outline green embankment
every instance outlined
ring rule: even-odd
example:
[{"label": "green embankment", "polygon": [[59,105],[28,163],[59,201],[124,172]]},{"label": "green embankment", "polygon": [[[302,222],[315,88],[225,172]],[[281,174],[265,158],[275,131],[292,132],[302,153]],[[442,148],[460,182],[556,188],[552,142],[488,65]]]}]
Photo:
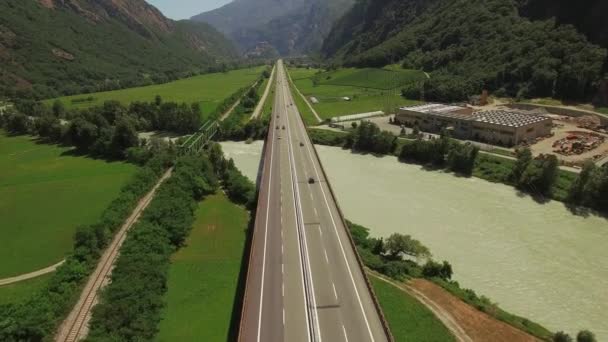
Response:
[{"label": "green embankment", "polygon": [[[136,101],[153,101],[156,95],[160,95],[166,102],[177,102],[196,103],[200,104],[204,114],[212,113],[222,101],[240,89],[250,85],[259,77],[265,66],[235,70],[224,73],[216,73],[197,76],[163,84],[105,92],[77,95],[59,98],[68,108],[85,108],[103,103],[109,100],[116,100],[126,104]],[[50,104],[54,103],[55,99],[45,101]]]},{"label": "green embankment", "polygon": [[[420,80],[421,77],[426,77],[423,72],[413,70],[393,71],[382,69],[340,69],[335,71],[319,73],[319,69],[290,68],[289,72],[296,86],[307,98],[314,97],[318,100],[313,106],[323,120],[337,116],[378,111],[418,103],[414,101],[408,100],[400,96],[400,90],[403,85]],[[346,101],[343,97],[348,97],[351,101]]]},{"label": "green embankment", "polygon": [[269,118],[272,113],[273,108],[275,99],[276,89],[276,69],[275,71],[275,75],[268,81],[271,82],[271,86],[268,95],[268,96],[263,106],[262,112],[259,116],[263,119]]},{"label": "green embankment", "polygon": [[102,212],[119,193],[123,184],[130,179],[136,170],[135,166],[120,162],[107,162],[73,155],[70,148],[35,143],[34,138],[28,136],[8,137],[0,130],[0,240],[2,244],[0,251],[0,279],[38,270],[59,262],[73,248],[73,236],[77,226],[94,223]]},{"label": "green embankment", "polygon": [[417,342],[444,342],[455,341],[455,339],[449,331],[433,313],[417,300],[398,288],[371,275],[370,278],[376,294],[396,342],[416,341]]},{"label": "green embankment", "polygon": [[243,253],[249,216],[246,210],[232,203],[224,194],[220,193],[207,198],[200,204],[196,214],[197,219],[185,247],[179,250],[172,258],[172,264],[170,268],[166,301],[167,305],[156,341],[226,341],[230,333],[233,306],[238,299],[237,288]]},{"label": "green embankment", "polygon": [[301,96],[297,92],[293,83],[290,83],[290,87],[293,97],[295,103],[294,103],[297,107],[301,115],[303,120],[307,126],[314,126],[319,124],[319,123],[314,114]]}]

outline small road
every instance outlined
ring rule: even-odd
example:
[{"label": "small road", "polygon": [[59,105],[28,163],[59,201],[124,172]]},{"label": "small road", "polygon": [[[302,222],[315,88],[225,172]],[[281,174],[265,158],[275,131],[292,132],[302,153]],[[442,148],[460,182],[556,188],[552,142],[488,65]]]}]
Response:
[{"label": "small road", "polygon": [[77,303],[59,328],[54,341],[61,342],[71,342],[78,341],[86,337],[88,333],[88,324],[91,318],[92,310],[94,306],[98,303],[98,295],[101,289],[109,283],[113,267],[119,255],[119,251],[127,236],[128,230],[136,223],[143,212],[149,205],[161,184],[171,176],[173,169],[171,168],[162,176],[152,190],[141,199],[136,207],[120,229],[116,234],[114,238],[101,257],[95,270],[88,280],[83,290]]},{"label": "small road", "polygon": [[283,64],[281,60],[277,64],[277,88],[269,132],[265,146],[264,161],[256,219],[251,248],[239,337],[242,342],[290,341],[386,342],[391,339],[360,262],[333,193],[327,181],[320,162],[292,96]]},{"label": "small road", "polygon": [[301,92],[291,78],[291,77],[287,72],[287,76],[289,80],[289,81],[293,86],[293,87],[301,98],[302,98],[313,114],[319,123],[323,122],[323,121],[308,100]]},{"label": "small road", "polygon": [[31,279],[53,272],[65,262],[65,258],[64,260],[43,269],[13,277],[8,278],[0,279],[0,286],[8,285],[11,284]]},{"label": "small road", "polygon": [[273,68],[268,82],[262,97],[258,103],[250,119],[250,120],[258,118],[261,113],[270,91],[272,84],[274,81],[274,77],[276,69],[276,64]]}]

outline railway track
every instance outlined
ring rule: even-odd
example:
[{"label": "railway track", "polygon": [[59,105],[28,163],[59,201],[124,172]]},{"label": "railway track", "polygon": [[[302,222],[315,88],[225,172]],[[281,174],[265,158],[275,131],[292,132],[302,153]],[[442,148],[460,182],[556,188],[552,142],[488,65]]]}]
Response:
[{"label": "railway track", "polygon": [[114,264],[118,257],[120,249],[126,238],[128,231],[137,221],[154,197],[154,195],[162,183],[171,176],[172,169],[169,169],[160,179],[150,192],[143,197],[117,233],[111,243],[102,255],[94,272],[89,278],[78,301],[66,319],[61,325],[55,337],[55,341],[60,342],[74,342],[83,339],[88,333],[88,324],[91,318],[91,312],[93,307],[97,304],[99,291],[101,289],[109,283],[111,274]]}]

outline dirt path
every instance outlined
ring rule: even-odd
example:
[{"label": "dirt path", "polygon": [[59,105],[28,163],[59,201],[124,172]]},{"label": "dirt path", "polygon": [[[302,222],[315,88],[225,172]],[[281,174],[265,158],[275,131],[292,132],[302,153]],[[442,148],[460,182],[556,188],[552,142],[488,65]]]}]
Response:
[{"label": "dirt path", "polygon": [[250,119],[250,120],[253,119],[257,118],[260,114],[263,108],[270,91],[271,88],[274,81],[274,77],[276,68],[276,64],[272,70],[270,77],[265,90],[262,97],[258,103]]},{"label": "dirt path", "polygon": [[432,282],[422,279],[415,279],[407,283],[399,283],[370,271],[372,275],[396,287],[417,299],[436,315],[436,316],[452,333],[459,342],[541,342],[537,338],[492,317],[467,304]]},{"label": "dirt path", "polygon": [[43,269],[13,277],[8,278],[0,279],[0,286],[2,286],[11,284],[31,279],[53,272],[66,261],[64,259],[56,264],[50,266]]},{"label": "dirt path", "polygon": [[462,342],[473,342],[473,339],[471,339],[450,313],[446,311],[430,299],[420,292],[404,284],[399,284],[380,275],[374,272],[370,272],[371,275],[381,280],[394,286],[404,292],[415,298],[428,308],[444,325],[453,334],[457,341]]},{"label": "dirt path", "polygon": [[489,342],[536,342],[541,340],[520,330],[490,316],[465,303],[439,286],[429,281],[422,279],[415,279],[408,284],[407,288],[427,298],[431,301],[444,312],[450,315],[466,334],[470,337],[472,341]]},{"label": "dirt path", "polygon": [[54,340],[58,342],[73,342],[83,339],[88,333],[88,324],[91,318],[92,310],[98,301],[98,294],[102,288],[106,286],[109,282],[114,264],[118,257],[119,251],[127,236],[127,232],[138,220],[140,216],[150,203],[161,184],[170,177],[173,169],[169,169],[159,180],[152,190],[141,199],[136,207],[120,229],[116,234],[114,238],[101,257],[95,270],[89,278],[83,290],[77,303],[59,328]]},{"label": "dirt path", "polygon": [[[241,102],[242,98],[248,93],[246,91],[219,119],[221,121],[223,121],[228,118]],[[255,88],[259,82],[260,81],[256,81],[250,88]]]}]

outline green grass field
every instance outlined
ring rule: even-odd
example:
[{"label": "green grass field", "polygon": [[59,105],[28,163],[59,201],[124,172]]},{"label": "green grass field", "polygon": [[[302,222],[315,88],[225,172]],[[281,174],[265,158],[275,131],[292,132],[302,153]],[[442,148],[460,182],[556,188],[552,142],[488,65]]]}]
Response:
[{"label": "green grass field", "polygon": [[[136,101],[153,101],[156,95],[160,95],[167,102],[171,101],[192,103],[196,102],[200,104],[204,114],[212,113],[221,102],[239,89],[252,84],[261,74],[265,66],[236,70],[225,73],[218,73],[202,75],[163,84],[105,92],[70,96],[59,98],[68,108],[84,108],[100,104],[108,100],[116,100],[126,104]],[[80,102],[77,100],[85,100],[90,97],[94,100]],[[55,99],[45,101],[51,105]]]},{"label": "green grass field", "polygon": [[59,262],[73,247],[73,235],[78,225],[95,223],[102,212],[119,193],[122,186],[136,172],[136,166],[118,162],[109,163],[104,161],[71,155],[71,149],[43,144],[37,144],[33,138],[27,136],[9,137],[0,131],[0,239],[2,246],[0,250],[0,279],[34,271]]},{"label": "green grass field", "polygon": [[425,80],[426,76],[424,72],[417,70],[389,70],[373,68],[366,68],[364,69],[341,69],[334,72],[322,73],[317,76],[320,84],[326,85],[349,86],[387,90],[397,88],[411,83]]},{"label": "green grass field", "polygon": [[370,275],[371,281],[383,311],[389,324],[392,333],[397,342],[407,342],[411,341],[422,342],[444,342],[455,341],[454,337],[435,315],[417,300],[398,288],[375,277]]},{"label": "green grass field", "polygon": [[36,278],[25,281],[3,286],[0,286],[0,305],[7,304],[16,304],[24,301],[32,297],[33,294],[43,289],[46,284],[52,275],[48,274]]},{"label": "green grass field", "polygon": [[247,211],[231,203],[222,192],[205,199],[199,206],[196,214],[197,218],[192,231],[187,241],[187,246],[175,253],[172,259],[168,283],[168,292],[165,298],[167,305],[156,341],[227,341],[229,335],[233,306],[237,298],[237,286],[246,238],[246,230],[249,218]]},{"label": "green grass field", "polygon": [[[314,97],[320,102],[312,105],[323,119],[339,116],[383,110],[417,103],[418,102],[405,99],[400,96],[400,89],[396,88],[391,90],[379,89],[385,80],[386,73],[401,74],[414,77],[415,72],[393,72],[380,69],[345,69],[317,74],[319,70],[313,69],[302,69],[295,68],[288,70],[297,88],[308,98]],[[349,97],[352,101],[345,101],[343,97]]]}]

